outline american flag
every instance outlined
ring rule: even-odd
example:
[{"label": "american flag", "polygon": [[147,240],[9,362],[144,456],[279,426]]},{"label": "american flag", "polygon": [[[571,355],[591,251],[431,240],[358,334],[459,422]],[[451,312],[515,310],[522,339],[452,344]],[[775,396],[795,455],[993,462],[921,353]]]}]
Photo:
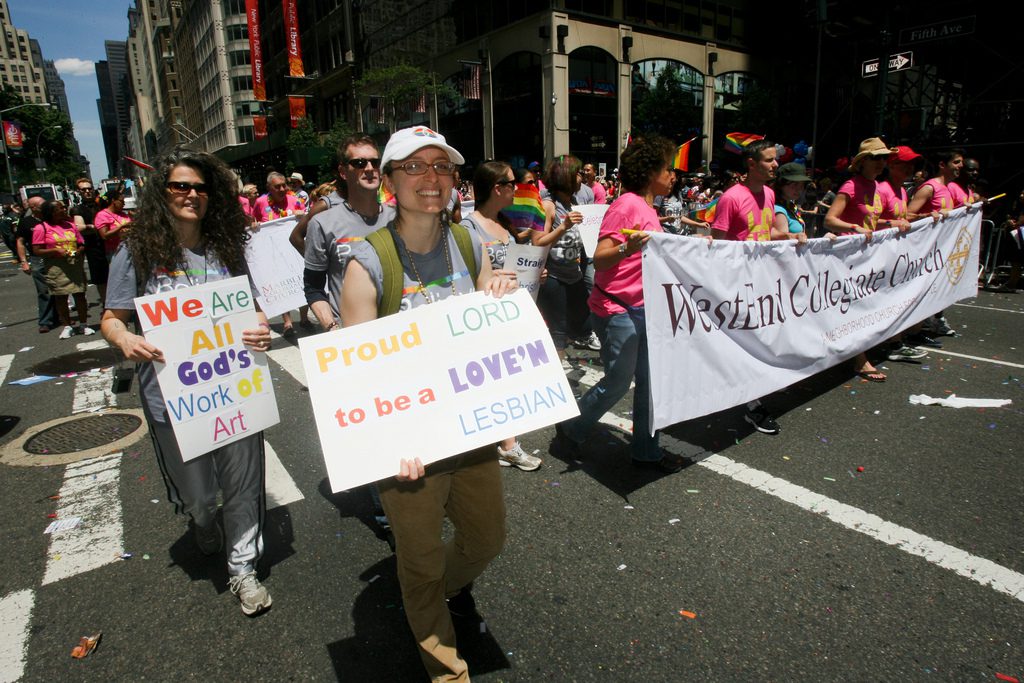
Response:
[{"label": "american flag", "polygon": [[426,91],[422,92],[415,108],[415,112],[420,113],[426,113]]},{"label": "american flag", "polygon": [[467,72],[463,73],[462,94],[465,99],[481,100],[481,64],[470,64],[465,67],[467,67]]}]

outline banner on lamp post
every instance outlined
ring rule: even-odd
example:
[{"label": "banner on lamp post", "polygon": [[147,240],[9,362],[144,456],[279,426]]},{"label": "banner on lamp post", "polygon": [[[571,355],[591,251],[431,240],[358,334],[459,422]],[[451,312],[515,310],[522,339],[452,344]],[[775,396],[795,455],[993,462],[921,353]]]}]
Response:
[{"label": "banner on lamp post", "polygon": [[305,99],[301,97],[295,97],[289,96],[290,124],[293,129],[298,127],[301,120],[306,117],[306,110]]},{"label": "banner on lamp post", "polygon": [[263,115],[255,115],[251,118],[253,119],[254,139],[259,140],[266,139],[268,135],[267,122],[267,117]]},{"label": "banner on lamp post", "polygon": [[301,78],[305,76],[302,57],[297,12],[297,0],[282,0],[282,6],[285,30],[286,50],[288,55],[289,73],[290,77],[297,77]]},{"label": "banner on lamp post", "polygon": [[261,32],[259,18],[258,0],[246,0],[246,10],[251,60],[254,99],[258,101],[266,101],[266,94],[262,57]]},{"label": "banner on lamp post", "polygon": [[23,145],[23,134],[20,123],[16,121],[2,121],[3,128],[4,144],[7,150],[14,152],[21,152]]}]

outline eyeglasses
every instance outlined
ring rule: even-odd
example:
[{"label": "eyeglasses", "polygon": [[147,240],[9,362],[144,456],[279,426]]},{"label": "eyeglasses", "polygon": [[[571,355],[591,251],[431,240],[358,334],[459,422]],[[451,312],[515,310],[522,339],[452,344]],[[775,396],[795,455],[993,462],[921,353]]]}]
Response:
[{"label": "eyeglasses", "polygon": [[438,175],[444,175],[449,176],[453,174],[457,168],[457,165],[449,161],[440,161],[429,164],[425,162],[417,161],[411,161],[403,164],[394,165],[393,169],[400,169],[404,171],[409,175],[422,175],[426,174],[428,168],[433,168]]},{"label": "eyeglasses", "polygon": [[79,187],[78,190],[82,193],[89,192],[93,192],[95,188],[91,187]]},{"label": "eyeglasses", "polygon": [[176,181],[168,181],[166,185],[167,189],[173,194],[178,195],[188,195],[193,189],[197,195],[206,196],[209,190],[209,186],[205,183],[192,183]]},{"label": "eyeglasses", "polygon": [[380,158],[354,158],[347,161],[347,163],[354,168],[359,169],[364,169],[367,165],[371,165],[375,168],[380,169]]}]

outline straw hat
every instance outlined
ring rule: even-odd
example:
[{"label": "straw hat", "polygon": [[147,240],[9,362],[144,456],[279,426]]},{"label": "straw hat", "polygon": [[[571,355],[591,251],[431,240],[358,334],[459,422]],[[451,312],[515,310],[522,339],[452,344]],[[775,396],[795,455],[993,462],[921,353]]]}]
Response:
[{"label": "straw hat", "polygon": [[883,141],[877,137],[872,137],[861,142],[858,152],[850,164],[850,170],[856,172],[859,168],[861,162],[866,158],[870,156],[875,157],[887,157],[892,154],[896,153],[896,150],[889,149]]}]

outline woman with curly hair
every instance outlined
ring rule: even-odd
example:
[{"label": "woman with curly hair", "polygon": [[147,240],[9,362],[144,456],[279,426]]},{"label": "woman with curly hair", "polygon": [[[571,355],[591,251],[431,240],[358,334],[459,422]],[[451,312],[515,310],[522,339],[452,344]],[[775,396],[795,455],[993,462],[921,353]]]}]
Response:
[{"label": "woman with curly hair", "polygon": [[[598,420],[624,396],[634,380],[633,408],[632,461],[634,466],[674,473],[682,469],[684,462],[679,456],[661,452],[658,433],[651,435],[648,429],[650,410],[649,369],[642,281],[642,245],[651,238],[648,233],[664,231],[653,205],[655,196],[667,194],[673,181],[671,161],[675,149],[672,143],[659,136],[634,141],[622,154],[619,170],[623,193],[612,203],[601,224],[598,244],[594,255],[595,279],[588,303],[594,327],[601,344],[600,352],[605,372],[604,377],[579,400],[580,416],[556,426],[556,438],[552,446],[554,454],[578,458],[579,447]],[[622,229],[634,231],[626,235]]]},{"label": "woman with curly hair", "polygon": [[[87,324],[88,316],[88,307],[85,294],[86,282],[84,267],[84,238],[70,218],[63,201],[50,201],[44,203],[41,208],[42,222],[34,227],[32,237],[33,254],[44,259],[44,277],[59,320],[63,328],[59,338],[67,339],[76,334],[91,335],[95,333]],[[79,318],[77,329],[71,326],[70,309],[67,295],[73,295]]]},{"label": "woman with curly hair", "polygon": [[[134,309],[134,297],[180,289],[247,274],[244,253],[248,221],[238,200],[235,179],[225,164],[210,154],[179,150],[157,161],[142,190],[131,233],[126,236],[112,261],[101,331],[108,342],[120,349],[128,360],[137,362],[144,410],[169,497],[177,512],[188,514],[199,550],[208,556],[219,552],[227,540],[227,564],[230,590],[240,599],[243,614],[253,615],[271,607],[271,597],[256,577],[255,565],[263,551],[262,530],[265,512],[263,433],[256,433],[184,463],[152,364],[165,362],[162,351],[126,327]],[[259,327],[242,331],[242,342],[253,351],[267,352],[270,344],[269,326],[264,315],[258,311]],[[223,496],[223,530],[216,517],[218,488]]]}]

